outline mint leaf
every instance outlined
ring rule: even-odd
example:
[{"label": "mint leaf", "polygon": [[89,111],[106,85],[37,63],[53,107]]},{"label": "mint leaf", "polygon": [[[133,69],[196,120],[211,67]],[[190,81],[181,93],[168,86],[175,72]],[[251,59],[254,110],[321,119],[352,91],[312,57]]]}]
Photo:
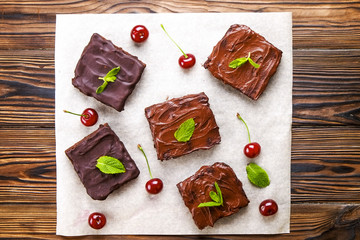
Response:
[{"label": "mint leaf", "polygon": [[108,83],[110,82],[114,82],[116,80],[116,76],[120,70],[120,66],[115,68],[114,68],[109,71],[104,77],[99,77],[99,79],[104,81],[104,83],[100,86],[97,88],[96,93],[98,94],[102,93],[105,89]]},{"label": "mint leaf", "polygon": [[118,75],[117,74],[120,70],[120,66],[115,68],[114,68],[108,72],[106,76],[104,77],[110,77]]},{"label": "mint leaf", "polygon": [[203,202],[205,203],[201,203],[197,206],[200,208],[201,207],[208,207],[221,206],[221,203],[215,202]]},{"label": "mint leaf", "polygon": [[261,167],[254,163],[251,163],[247,165],[246,169],[248,178],[252,184],[253,184],[261,188],[267,187],[270,183],[270,181],[268,175],[265,170],[261,168]]},{"label": "mint leaf", "polygon": [[108,83],[107,81],[103,81],[105,82],[100,86],[97,88],[96,93],[99,94],[104,91],[104,90],[106,87]]},{"label": "mint leaf", "polygon": [[219,196],[220,199],[219,204],[220,202],[222,206],[223,204],[223,199],[222,194],[220,188],[217,183],[216,181],[215,183],[215,187]]},{"label": "mint leaf", "polygon": [[210,202],[199,203],[198,207],[207,207],[222,206],[223,204],[223,199],[222,194],[220,188],[217,183],[216,181],[214,184],[217,191],[217,193],[213,192],[215,191],[210,191],[209,194],[210,198],[214,201]]},{"label": "mint leaf", "polygon": [[229,65],[230,68],[236,68],[241,66],[247,62],[248,60],[250,64],[255,68],[259,68],[260,66],[251,59],[250,56],[251,53],[249,51],[248,57],[246,57],[238,58],[230,62]]},{"label": "mint leaf", "polygon": [[248,60],[251,65],[255,68],[259,68],[261,66],[256,63],[249,57]]},{"label": "mint leaf", "polygon": [[215,202],[220,203],[220,198],[218,194],[213,191],[209,191],[211,192],[209,194],[211,199]]},{"label": "mint leaf", "polygon": [[121,162],[121,161],[113,157],[107,156],[102,156],[96,160],[98,161],[97,162],[96,167],[99,168],[100,171],[106,174],[114,174],[127,172],[124,166]]},{"label": "mint leaf", "polygon": [[195,127],[195,122],[193,118],[189,118],[191,119],[188,119],[181,124],[174,134],[175,139],[180,142],[185,142],[189,141],[193,134]]},{"label": "mint leaf", "polygon": [[234,68],[240,67],[242,65],[248,61],[248,58],[244,57],[236,59],[229,63],[229,67]]}]

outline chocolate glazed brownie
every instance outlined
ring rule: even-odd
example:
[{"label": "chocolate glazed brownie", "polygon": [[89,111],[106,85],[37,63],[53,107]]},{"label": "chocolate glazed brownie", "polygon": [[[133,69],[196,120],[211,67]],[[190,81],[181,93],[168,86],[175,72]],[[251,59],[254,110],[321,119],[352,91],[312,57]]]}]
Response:
[{"label": "chocolate glazed brownie", "polygon": [[[221,139],[219,132],[219,128],[216,123],[215,118],[208,102],[208,97],[204,92],[197,94],[191,94],[178,98],[174,98],[164,102],[150,106],[145,109],[145,115],[149,123],[154,142],[154,145],[157,151],[158,160],[166,160],[184,155],[200,149],[209,149],[220,143]],[[183,122],[191,118],[193,118],[195,122],[195,129],[190,140],[186,142],[178,142],[174,136],[175,132]]]},{"label": "chocolate glazed brownie", "polygon": [[[75,69],[75,76],[72,80],[73,85],[86,95],[91,96],[103,103],[114,108],[118,111],[122,111],[127,99],[132,92],[139,81],[146,66],[145,64],[136,57],[123,50],[123,49],[114,45],[111,41],[106,39],[95,32],[91,38],[89,43],[84,49]],[[116,75],[116,79],[114,82],[110,82],[102,93],[96,93],[97,88],[105,81],[99,79],[99,77],[104,77],[110,70],[120,66],[120,70]]]},{"label": "chocolate glazed brownie", "polygon": [[[242,207],[246,207],[248,205],[249,201],[242,187],[242,183],[237,177],[233,170],[228,164],[217,162],[210,166],[203,166],[193,175],[181,182],[177,184],[178,189],[183,199],[184,203],[188,208],[192,215],[194,221],[198,228],[202,229],[208,226],[213,226],[218,219],[237,213]],[[213,185],[216,181],[222,193],[223,201],[223,206],[203,207],[197,207],[201,203],[212,201],[209,195],[210,191],[217,191]]]},{"label": "chocolate glazed brownie", "polygon": [[[95,131],[81,140],[65,151],[66,154],[71,161],[81,181],[85,187],[89,196],[95,200],[102,200],[106,199],[108,195],[126,183],[136,178],[140,172],[135,163],[127,151],[124,145],[110,127],[107,123],[103,124]],[[97,159],[102,156],[108,156],[116,158],[122,162],[126,170],[126,173],[110,174],[103,173],[96,167]]]},{"label": "chocolate glazed brownie", "polygon": [[[250,29],[248,26],[235,24],[230,27],[222,39],[217,44],[204,64],[204,68],[209,70],[213,76],[238,90],[253,100],[257,100],[267,86],[270,79],[275,73],[282,57],[282,51],[277,48],[270,43],[262,36]],[[238,58],[247,57],[250,52],[251,56],[251,59],[261,67],[255,68],[248,62],[239,67],[235,68],[229,67],[230,62]]]}]

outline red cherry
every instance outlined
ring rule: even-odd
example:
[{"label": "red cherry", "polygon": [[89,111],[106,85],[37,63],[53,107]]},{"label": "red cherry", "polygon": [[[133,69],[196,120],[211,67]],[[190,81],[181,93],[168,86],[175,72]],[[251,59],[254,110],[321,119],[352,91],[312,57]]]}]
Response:
[{"label": "red cherry", "polygon": [[269,216],[274,214],[277,213],[278,209],[278,205],[277,204],[274,200],[270,199],[265,199],[267,200],[262,201],[260,205],[259,204],[259,209],[260,213],[264,216]]},{"label": "red cherry", "polygon": [[148,193],[153,194],[157,194],[161,191],[163,187],[163,183],[161,179],[157,178],[153,178],[148,160],[146,155],[143,149],[140,144],[138,144],[138,148],[143,154],[146,160],[147,165],[150,176],[151,179],[145,184],[145,187]]},{"label": "red cherry", "polygon": [[98,119],[98,115],[96,111],[95,110],[91,108],[88,108],[84,110],[81,117],[81,122],[86,126],[92,126],[96,123]]},{"label": "red cherry", "polygon": [[80,119],[83,125],[88,126],[92,126],[97,123],[98,118],[98,114],[95,109],[90,108],[86,108],[81,114],[74,113],[66,110],[62,110],[66,113],[69,113],[75,115],[80,116]]},{"label": "red cherry", "polygon": [[194,55],[192,54],[185,54],[185,53],[180,47],[170,36],[167,32],[162,24],[161,25],[161,26],[163,30],[174,44],[175,44],[182,53],[183,55],[179,58],[178,62],[181,67],[187,69],[187,68],[191,68],[195,64],[196,60]]},{"label": "red cherry", "polygon": [[104,214],[96,212],[95,212],[89,215],[88,222],[91,227],[95,229],[101,229],[106,223],[106,218]]},{"label": "red cherry", "polygon": [[194,55],[189,53],[188,52],[186,59],[185,55],[181,55],[178,61],[180,66],[185,69],[190,68],[195,65],[196,61],[196,59]]},{"label": "red cherry", "polygon": [[131,36],[132,40],[138,43],[144,42],[148,37],[149,36],[149,32],[145,26],[141,25],[136,25],[131,31]]},{"label": "red cherry", "polygon": [[246,123],[242,117],[241,117],[239,113],[237,113],[237,115],[238,119],[242,121],[246,127],[248,135],[249,142],[246,146],[245,144],[244,151],[243,149],[245,155],[250,158],[253,158],[259,155],[261,150],[261,147],[259,143],[255,142],[251,142],[249,129]]},{"label": "red cherry", "polygon": [[161,179],[157,178],[153,178],[151,179],[146,183],[145,187],[148,193],[153,194],[157,194],[161,191],[163,187],[163,183]]},{"label": "red cherry", "polygon": [[252,158],[253,158],[259,155],[261,150],[261,148],[260,144],[256,142],[251,142],[253,143],[248,143],[244,148],[244,153],[247,157]]}]

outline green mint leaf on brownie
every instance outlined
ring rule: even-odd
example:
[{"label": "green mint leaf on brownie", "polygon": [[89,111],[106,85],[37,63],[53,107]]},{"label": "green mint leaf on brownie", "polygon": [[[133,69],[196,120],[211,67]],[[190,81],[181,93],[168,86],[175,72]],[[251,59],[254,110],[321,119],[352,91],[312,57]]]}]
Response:
[{"label": "green mint leaf on brownie", "polygon": [[241,66],[248,61],[248,58],[244,57],[240,58],[238,58],[229,63],[229,67],[232,68],[236,68]]},{"label": "green mint leaf on brownie", "polygon": [[102,172],[106,174],[114,174],[127,172],[124,166],[121,162],[121,161],[113,157],[107,156],[101,156],[101,157],[97,159],[97,162],[96,167]]},{"label": "green mint leaf on brownie", "polygon": [[205,203],[200,203],[198,206],[198,208],[203,207],[212,207],[221,206],[221,204],[217,202],[203,202]]},{"label": "green mint leaf on brownie", "polygon": [[211,191],[209,193],[210,198],[214,201],[201,203],[197,206],[200,207],[207,207],[222,206],[223,204],[223,199],[220,187],[218,185],[216,181],[214,184],[217,192]]},{"label": "green mint leaf on brownie", "polygon": [[256,63],[249,57],[248,60],[251,65],[255,68],[259,68],[260,66],[260,65]]},{"label": "green mint leaf on brownie", "polygon": [[120,66],[115,68],[114,68],[109,71],[104,77],[99,77],[99,79],[104,81],[104,83],[100,86],[97,88],[96,93],[98,94],[102,93],[105,89],[108,83],[110,82],[114,82],[116,80],[116,76],[120,70]]},{"label": "green mint leaf on brownie", "polygon": [[247,165],[246,169],[248,178],[252,184],[261,188],[267,187],[270,183],[270,181],[268,175],[265,170],[261,168],[261,167],[254,163],[251,163]]},{"label": "green mint leaf on brownie", "polygon": [[216,192],[212,191],[211,190],[209,194],[211,199],[215,202],[219,203],[220,202],[220,198],[218,194]]},{"label": "green mint leaf on brownie", "polygon": [[96,93],[99,94],[103,92],[108,84],[108,82],[107,81],[103,81],[105,82],[100,86],[97,88]]},{"label": "green mint leaf on brownie", "polygon": [[193,118],[190,118],[183,122],[175,132],[174,135],[177,141],[181,142],[185,142],[189,141],[193,134],[195,127],[195,122]]},{"label": "green mint leaf on brownie", "polygon": [[248,60],[249,62],[254,68],[258,68],[261,66],[259,65],[253,61],[250,57],[251,53],[249,51],[248,57],[246,57],[238,58],[230,62],[229,65],[230,68],[236,68],[241,66],[247,62]]}]

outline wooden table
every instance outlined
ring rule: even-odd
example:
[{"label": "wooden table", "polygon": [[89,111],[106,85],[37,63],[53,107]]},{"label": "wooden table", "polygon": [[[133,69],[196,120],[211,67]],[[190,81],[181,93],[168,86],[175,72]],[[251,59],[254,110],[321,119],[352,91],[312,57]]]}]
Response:
[{"label": "wooden table", "polygon": [[[54,61],[55,17],[56,13],[117,13],[204,12],[268,12],[289,11],[293,13],[294,66],[291,189],[292,208],[291,213],[291,234],[268,236],[210,236],[206,237],[188,236],[152,236],[116,236],[111,239],[261,239],[360,239],[360,2],[351,0],[340,0],[336,1],[322,0],[316,1],[278,2],[274,0],[262,1],[236,1],[172,0],[152,1],[148,0],[128,1],[115,0],[93,1],[68,1],[64,0],[42,1],[10,1],[2,0],[0,4],[0,190],[0,239],[63,239],[55,235],[56,221],[56,173],[54,117],[55,97]],[[88,236],[75,239],[110,239],[104,236]]]}]

